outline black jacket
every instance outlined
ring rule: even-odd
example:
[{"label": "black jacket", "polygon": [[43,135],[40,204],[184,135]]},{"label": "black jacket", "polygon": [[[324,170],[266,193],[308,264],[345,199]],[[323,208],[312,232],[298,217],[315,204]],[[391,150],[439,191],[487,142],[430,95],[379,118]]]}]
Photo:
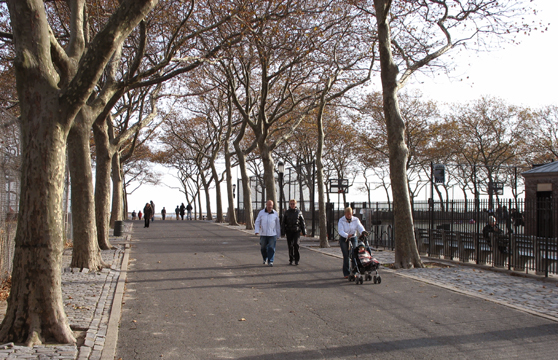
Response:
[{"label": "black jacket", "polygon": [[290,232],[288,233],[294,232],[298,232],[302,231],[303,235],[306,235],[306,228],[305,223],[302,212],[297,208],[293,209],[289,208],[284,214],[282,219],[281,228],[283,233]]}]

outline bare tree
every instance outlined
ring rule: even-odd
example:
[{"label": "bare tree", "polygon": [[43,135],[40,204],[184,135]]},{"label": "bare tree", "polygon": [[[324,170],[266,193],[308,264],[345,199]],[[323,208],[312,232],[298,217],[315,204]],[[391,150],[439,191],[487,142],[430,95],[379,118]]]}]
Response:
[{"label": "bare tree", "polygon": [[373,0],[374,9],[370,12],[376,20],[384,108],[389,147],[390,174],[394,199],[395,223],[397,230],[395,242],[395,266],[406,268],[422,266],[414,238],[413,221],[406,170],[408,149],[405,143],[405,125],[401,115],[397,96],[398,92],[415,72],[434,66],[441,66],[448,70],[452,64],[444,64],[439,60],[443,55],[456,48],[474,42],[479,46],[486,45],[487,39],[504,36],[526,30],[530,27],[514,21],[526,11],[518,11],[524,2],[515,0],[501,1],[484,0],[462,1],[452,1],[438,0],[395,2],[388,0]]},{"label": "bare tree", "polygon": [[85,1],[69,1],[72,16],[69,26],[71,38],[66,49],[62,48],[51,33],[43,1],[33,0],[9,0],[8,4],[16,54],[14,61],[21,113],[22,141],[22,169],[21,198],[12,277],[12,287],[8,302],[8,307],[0,331],[0,339],[5,342],[11,341],[35,345],[50,339],[60,343],[74,343],[75,339],[67,321],[62,300],[60,276],[63,245],[62,222],[62,200],[67,136],[76,116],[89,98],[111,56],[128,35],[155,5],[157,1],[139,0],[124,0],[98,34],[94,37],[85,52],[84,14]]}]

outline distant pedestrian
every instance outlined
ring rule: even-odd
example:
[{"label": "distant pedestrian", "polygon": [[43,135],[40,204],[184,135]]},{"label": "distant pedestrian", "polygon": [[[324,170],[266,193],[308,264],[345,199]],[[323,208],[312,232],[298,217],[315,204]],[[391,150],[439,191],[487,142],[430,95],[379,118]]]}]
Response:
[{"label": "distant pedestrian", "polygon": [[176,220],[179,220],[179,216],[180,210],[179,206],[177,204],[176,210],[175,208]]},{"label": "distant pedestrian", "polygon": [[149,226],[150,219],[153,217],[153,211],[150,203],[146,203],[145,207],[144,208],[144,218],[145,223],[144,228],[148,228]]},{"label": "distant pedestrian", "polygon": [[134,209],[131,214],[132,218],[132,220],[136,220],[136,217],[137,215]]},{"label": "distant pedestrian", "polygon": [[166,210],[164,206],[163,209],[161,211],[162,220],[165,220],[166,216]]},{"label": "distant pedestrian", "polygon": [[142,218],[142,214],[143,215],[141,210],[139,210],[138,215],[139,220],[143,219]]},{"label": "distant pedestrian", "polygon": [[154,221],[155,209],[155,205],[152,200],[151,202],[150,200],[151,210],[152,208],[152,213],[151,220]]},{"label": "distant pedestrian", "polygon": [[269,266],[273,266],[277,237],[280,237],[281,233],[281,226],[278,213],[273,208],[273,200],[268,200],[264,209],[260,211],[255,222],[255,235],[260,235],[260,240],[261,252],[263,259],[263,265],[268,264]]},{"label": "distant pedestrian", "polygon": [[186,207],[185,207],[183,203],[182,203],[180,207],[180,212],[181,220],[184,220],[184,216]]},{"label": "distant pedestrian", "polygon": [[190,203],[188,203],[187,207],[186,205],[187,214],[187,218],[188,220],[192,220],[192,209],[193,209]]},{"label": "distant pedestrian", "polygon": [[306,227],[302,212],[296,207],[297,202],[294,198],[289,201],[289,208],[285,213],[282,220],[281,228],[287,239],[289,255],[289,265],[293,265],[294,260],[294,265],[298,265],[300,258],[299,250],[300,242],[300,234],[306,235]]},{"label": "distant pedestrian", "polygon": [[357,231],[361,233],[365,231],[365,230],[359,219],[353,216],[353,211],[351,207],[347,207],[344,212],[344,216],[341,217],[338,222],[338,232],[340,236],[339,243],[343,256],[343,268],[342,268],[344,277],[346,278],[350,275],[349,252],[349,240],[351,243],[354,250],[357,246]]}]

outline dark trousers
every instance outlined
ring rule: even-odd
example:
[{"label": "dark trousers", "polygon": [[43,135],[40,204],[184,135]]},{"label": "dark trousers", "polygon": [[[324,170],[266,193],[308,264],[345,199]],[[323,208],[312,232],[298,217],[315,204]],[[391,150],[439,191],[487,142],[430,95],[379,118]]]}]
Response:
[{"label": "dark trousers", "polygon": [[286,232],[285,234],[287,239],[289,255],[289,262],[299,262],[300,258],[299,250],[300,244],[300,232]]},{"label": "dark trousers", "polygon": [[149,217],[145,217],[145,225],[143,226],[148,227],[149,227],[150,219]]},{"label": "dark trousers", "polygon": [[[343,256],[343,268],[342,268],[344,276],[348,276],[350,273],[349,252],[349,244],[346,238],[340,237],[339,241],[339,245],[341,249]],[[357,237],[353,237],[348,240],[352,242],[352,249],[355,249],[357,245]]]}]

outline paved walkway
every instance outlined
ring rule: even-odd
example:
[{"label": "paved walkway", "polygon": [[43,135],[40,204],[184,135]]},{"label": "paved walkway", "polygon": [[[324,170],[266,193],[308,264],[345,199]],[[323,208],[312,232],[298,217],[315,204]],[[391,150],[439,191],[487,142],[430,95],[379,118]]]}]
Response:
[{"label": "paved walkway", "polygon": [[[466,294],[549,318],[558,322],[558,282],[553,279],[545,282],[543,276],[538,279],[514,276],[514,273],[487,270],[477,267],[442,261],[448,267],[428,267],[420,269],[402,270],[393,271],[395,274],[446,288]],[[335,257],[342,258],[341,251],[336,242],[329,248],[320,248],[317,241],[311,238],[302,237],[302,246],[311,250],[320,252]],[[394,264],[394,252],[387,250],[377,250],[374,255],[382,264]],[[253,231],[247,231],[244,226],[236,227],[221,224],[253,235]],[[425,259],[425,262],[440,262],[438,259]],[[392,271],[387,268],[382,271]]]},{"label": "paved walkway", "polygon": [[[338,247],[320,249],[314,240],[306,238],[302,247],[315,253],[305,252],[301,267],[286,266],[286,241],[279,240],[276,267],[270,268],[258,264],[259,248],[253,232],[221,224],[196,221],[191,222],[155,222],[148,232],[139,225],[133,230],[128,222],[126,232],[135,232],[132,252],[140,261],[131,260],[132,266],[124,309],[117,356],[127,359],[173,358],[177,359],[234,358],[254,359],[267,358],[332,359],[354,357],[370,357],[371,352],[383,358],[438,358],[459,357],[499,358],[537,354],[537,358],[554,358],[552,347],[558,336],[558,284],[460,265],[408,270],[383,270],[383,284],[358,287],[338,277],[340,252]],[[79,340],[78,346],[43,345],[30,348],[8,344],[0,345],[0,359],[112,359],[118,333],[108,334],[109,323],[117,330],[121,301],[113,308],[116,285],[124,280],[120,275],[126,239],[111,238],[117,250],[103,251],[103,260],[113,266],[98,273],[80,273],[68,268],[71,254],[69,250],[64,253],[62,283],[64,303],[70,324]],[[393,263],[393,251],[379,251],[374,255],[384,264]],[[347,313],[347,309],[362,309],[363,315]],[[238,327],[246,322],[248,327]]]},{"label": "paved walkway", "polygon": [[341,259],[303,248],[300,266],[289,266],[285,240],[278,241],[275,267],[262,266],[257,237],[226,227],[199,221],[187,222],[157,222],[149,229],[135,228],[132,237],[131,259],[118,342],[117,358],[140,360],[157,359],[348,359],[352,358],[419,359],[475,358],[486,359],[517,357],[555,358],[554,344],[558,338],[558,322],[458,292],[398,275],[407,271],[382,271],[383,284],[375,285],[369,282],[359,287],[341,277]]}]

